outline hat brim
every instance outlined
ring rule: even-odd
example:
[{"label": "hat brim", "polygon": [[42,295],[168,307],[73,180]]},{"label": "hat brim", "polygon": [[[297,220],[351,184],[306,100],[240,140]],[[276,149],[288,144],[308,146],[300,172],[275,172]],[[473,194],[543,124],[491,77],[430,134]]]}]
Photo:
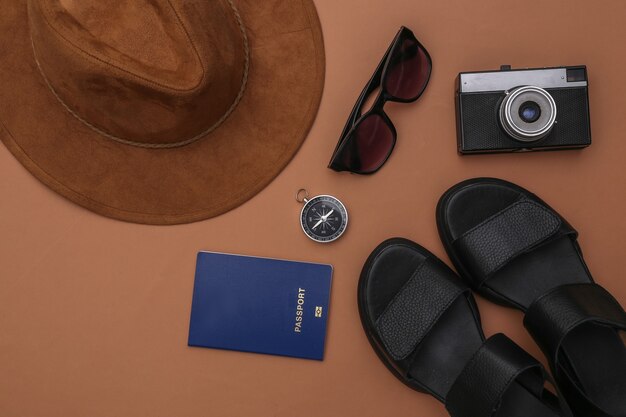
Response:
[{"label": "hat brim", "polygon": [[180,224],[211,218],[237,207],[258,193],[278,175],[293,157],[304,140],[316,116],[323,90],[325,66],[324,49],[320,23],[312,0],[297,1],[287,1],[279,8],[272,2],[236,2],[247,30],[250,46],[250,68],[247,88],[237,108],[218,129],[195,143],[173,149],[147,149],[121,144],[101,136],[83,124],[64,109],[48,88],[35,63],[30,41],[26,1],[8,2],[0,15],[0,139],[27,170],[50,188],[72,201],[96,213],[125,221],[150,224]]}]

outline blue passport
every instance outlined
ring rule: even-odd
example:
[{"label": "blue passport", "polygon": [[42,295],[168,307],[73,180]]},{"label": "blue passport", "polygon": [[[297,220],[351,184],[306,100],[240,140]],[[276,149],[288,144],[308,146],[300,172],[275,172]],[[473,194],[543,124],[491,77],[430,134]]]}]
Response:
[{"label": "blue passport", "polygon": [[189,331],[188,346],[195,346],[280,355],[319,360],[323,359],[332,272],[332,266],[328,265],[209,252],[198,252]]}]

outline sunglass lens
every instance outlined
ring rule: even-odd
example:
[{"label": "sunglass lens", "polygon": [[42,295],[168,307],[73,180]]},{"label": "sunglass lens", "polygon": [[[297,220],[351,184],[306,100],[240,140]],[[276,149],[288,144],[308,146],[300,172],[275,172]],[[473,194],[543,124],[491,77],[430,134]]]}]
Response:
[{"label": "sunglass lens", "polygon": [[341,153],[342,164],[352,171],[362,173],[372,172],[378,169],[387,159],[394,145],[394,133],[383,117],[375,113],[368,116],[364,119],[355,127],[344,148]]},{"label": "sunglass lens", "polygon": [[431,69],[431,62],[427,54],[414,38],[405,38],[395,49],[386,71],[384,82],[384,86],[387,92],[393,96],[400,99],[411,100],[417,98],[424,89],[428,80]]}]

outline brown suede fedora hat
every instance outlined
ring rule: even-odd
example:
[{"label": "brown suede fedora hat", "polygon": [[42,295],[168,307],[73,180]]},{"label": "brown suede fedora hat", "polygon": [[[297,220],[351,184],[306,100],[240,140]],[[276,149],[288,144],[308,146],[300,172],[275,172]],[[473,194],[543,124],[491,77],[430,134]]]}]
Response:
[{"label": "brown suede fedora hat", "polygon": [[262,190],[289,162],[305,138],[317,113],[324,83],[324,51],[320,23],[312,0],[3,0],[0,15],[0,138],[12,153],[37,179],[68,199],[99,214],[127,221],[151,224],[187,223],[216,216],[240,205]]}]

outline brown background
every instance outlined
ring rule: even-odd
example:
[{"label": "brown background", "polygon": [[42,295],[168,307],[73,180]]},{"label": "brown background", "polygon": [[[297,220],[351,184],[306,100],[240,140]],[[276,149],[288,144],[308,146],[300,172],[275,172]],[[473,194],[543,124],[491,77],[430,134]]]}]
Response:
[{"label": "brown background", "polygon": [[[215,219],[183,226],[159,227],[129,224],[100,217],[62,199],[37,181],[0,145],[0,417],[143,416],[379,416],[388,415],[434,417],[447,415],[442,405],[429,396],[414,392],[397,381],[378,360],[362,332],[356,306],[356,284],[363,261],[380,240],[399,235],[419,242],[447,261],[436,231],[434,211],[438,197],[452,184],[473,176],[496,176],[521,184],[545,199],[577,228],[588,265],[597,280],[626,305],[625,261],[626,157],[626,58],[624,54],[626,3],[622,0],[582,1],[513,1],[317,0],[324,32],[327,56],[327,80],[319,115],[306,143],[284,172],[264,191],[239,208]],[[186,347],[195,256],[198,249],[330,263],[335,269],[325,360],[321,362]],[[587,150],[536,154],[459,157],[455,151],[454,78],[459,71],[495,69],[502,63],[522,67],[587,64],[589,69],[593,143]],[[435,60],[433,78],[423,97],[415,104],[386,106],[400,136],[396,149],[385,168],[370,178],[334,173],[325,167],[352,104],[401,24],[411,27]],[[304,236],[298,224],[299,206],[292,197],[299,187],[306,187],[314,194],[331,193],[343,200],[350,212],[350,227],[342,239],[330,245],[315,244]],[[521,325],[522,314],[478,299],[486,333],[505,332],[536,356],[543,357]]]}]

